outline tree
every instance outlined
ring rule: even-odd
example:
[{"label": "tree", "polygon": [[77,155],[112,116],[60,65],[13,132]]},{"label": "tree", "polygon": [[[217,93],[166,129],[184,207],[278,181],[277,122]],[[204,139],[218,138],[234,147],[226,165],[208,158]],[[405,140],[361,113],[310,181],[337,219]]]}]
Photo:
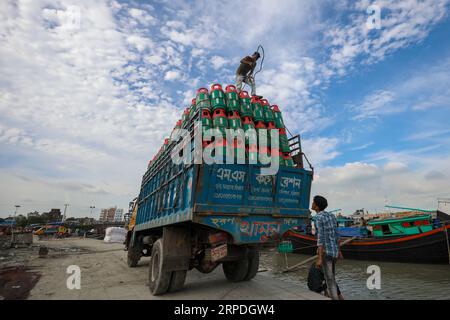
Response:
[{"label": "tree", "polygon": [[18,216],[17,216],[15,220],[16,220],[16,225],[17,227],[21,227],[23,228],[27,226],[28,224],[28,220],[25,216],[21,215],[20,215]]}]

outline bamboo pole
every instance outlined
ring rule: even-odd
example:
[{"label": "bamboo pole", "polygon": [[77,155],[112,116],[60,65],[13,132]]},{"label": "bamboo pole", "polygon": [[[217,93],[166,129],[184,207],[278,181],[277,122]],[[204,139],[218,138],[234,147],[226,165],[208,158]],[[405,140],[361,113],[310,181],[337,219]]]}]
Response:
[{"label": "bamboo pole", "polygon": [[[289,267],[282,271],[284,273],[292,271],[297,268],[310,262],[314,260],[319,256],[317,255],[314,256],[309,258],[293,266]],[[352,241],[358,237],[353,237],[351,238],[346,240],[340,244],[341,247],[351,242]],[[287,261],[286,264],[287,266]]]}]

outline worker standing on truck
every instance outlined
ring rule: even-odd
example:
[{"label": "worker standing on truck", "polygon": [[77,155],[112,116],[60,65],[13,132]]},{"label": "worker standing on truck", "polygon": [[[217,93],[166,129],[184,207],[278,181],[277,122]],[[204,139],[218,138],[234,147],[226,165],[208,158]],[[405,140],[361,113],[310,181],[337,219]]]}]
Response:
[{"label": "worker standing on truck", "polygon": [[315,196],[313,200],[312,209],[317,212],[316,221],[317,247],[318,245],[317,253],[318,257],[316,263],[316,268],[322,268],[326,283],[328,292],[327,296],[335,300],[339,300],[337,285],[335,277],[335,264],[338,257],[343,257],[339,249],[339,238],[337,230],[337,221],[335,215],[324,210],[329,206],[327,200],[321,196]]},{"label": "worker standing on truck", "polygon": [[242,59],[238,68],[236,72],[236,86],[239,93],[242,89],[242,84],[243,82],[251,86],[251,92],[252,96],[256,95],[256,88],[255,81],[253,77],[253,73],[257,63],[257,61],[260,57],[259,52],[255,52],[252,56],[247,56]]}]

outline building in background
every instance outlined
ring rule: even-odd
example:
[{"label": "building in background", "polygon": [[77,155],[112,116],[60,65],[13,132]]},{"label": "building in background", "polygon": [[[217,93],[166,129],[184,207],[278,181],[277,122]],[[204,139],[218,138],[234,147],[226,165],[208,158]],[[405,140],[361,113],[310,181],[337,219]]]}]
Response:
[{"label": "building in background", "polygon": [[[116,217],[116,213],[117,207],[110,207],[112,208],[102,209],[101,208],[100,216],[99,220],[102,222],[114,222]],[[122,212],[123,214],[123,211]]]},{"label": "building in background", "polygon": [[62,220],[62,216],[61,211],[60,209],[51,209],[50,212],[46,212],[42,213],[42,217],[49,222],[58,222]]},{"label": "building in background", "polygon": [[106,213],[107,209],[101,209],[99,217],[99,221],[103,222],[106,220],[105,216],[106,218]]},{"label": "building in background", "polygon": [[29,212],[27,215],[28,220],[30,218],[35,218],[40,216],[39,212],[35,211],[33,212]]},{"label": "building in background", "polygon": [[115,216],[114,221],[117,222],[122,222],[123,220],[123,214],[124,210],[122,209],[116,209],[115,214]]}]

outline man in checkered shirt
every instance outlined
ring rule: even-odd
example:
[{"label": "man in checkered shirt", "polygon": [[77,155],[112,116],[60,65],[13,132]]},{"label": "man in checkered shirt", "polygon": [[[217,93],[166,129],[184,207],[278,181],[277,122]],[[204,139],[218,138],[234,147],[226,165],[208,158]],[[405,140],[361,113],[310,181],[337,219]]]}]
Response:
[{"label": "man in checkered shirt", "polygon": [[322,268],[327,286],[328,296],[335,300],[339,299],[336,281],[335,278],[335,264],[338,257],[342,257],[339,248],[339,238],[337,230],[337,221],[335,216],[325,210],[328,205],[327,200],[321,196],[315,196],[313,200],[312,208],[317,214],[315,222],[316,226],[317,244],[318,248],[317,252],[318,256],[316,263],[316,268]]}]

